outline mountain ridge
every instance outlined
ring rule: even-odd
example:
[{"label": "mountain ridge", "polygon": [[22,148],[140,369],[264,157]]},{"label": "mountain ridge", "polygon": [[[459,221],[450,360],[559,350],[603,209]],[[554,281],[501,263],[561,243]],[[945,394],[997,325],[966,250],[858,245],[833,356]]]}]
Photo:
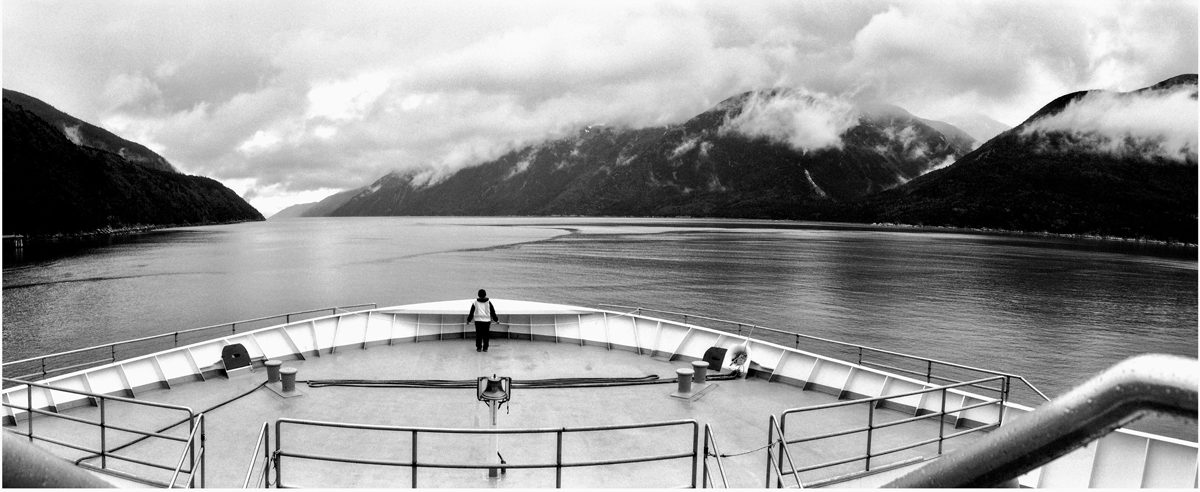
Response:
[{"label": "mountain ridge", "polygon": [[[1195,94],[1196,74],[1184,74],[1148,87],[1123,93],[1107,91],[1079,91],[1060,96],[1038,109],[1025,122],[991,139],[947,168],[932,172],[901,187],[872,196],[842,217],[852,220],[921,225],[996,229],[1148,239],[1196,244],[1197,170],[1194,149],[1189,159],[1178,161],[1145,155],[1081,150],[1080,146],[1097,140],[1077,137],[1069,132],[1049,130],[1026,131],[1036,124],[1057,115],[1090,94],[1121,98],[1186,86]],[[1056,151],[1065,147],[1069,152]]]},{"label": "mountain ridge", "polygon": [[[842,104],[805,92],[777,88],[734,95],[681,124],[633,130],[589,126],[574,136],[523,148],[432,183],[413,184],[417,172],[392,173],[361,189],[345,191],[348,200],[328,215],[533,215],[701,216],[861,222],[1130,238],[1196,244],[1196,179],[1195,136],[1181,144],[1152,135],[1110,137],[1099,130],[1042,125],[1090,102],[1114,100],[1118,110],[1143,98],[1189,93],[1195,102],[1196,74],[1184,74],[1130,92],[1078,91],[1050,100],[1023,122],[977,145],[969,134],[948,123],[917,118],[901,108],[885,104],[859,105],[853,125],[845,121]],[[836,140],[795,139],[773,127],[746,125],[747,132],[731,131],[750,114],[786,122],[787,110],[816,109],[830,121],[842,123]]]},{"label": "mountain ridge", "polygon": [[[436,183],[418,187],[398,173],[384,176],[328,215],[696,215],[771,218],[819,218],[830,204],[854,199],[896,186],[969,151],[972,140],[961,130],[945,135],[930,124],[949,130],[951,125],[917,118],[905,111],[862,111],[822,95],[778,88],[735,95],[680,124],[640,129],[586,127],[575,135],[518,149],[493,160],[460,170]],[[823,133],[816,139],[807,138],[807,127],[777,129],[772,123],[797,107],[830,117],[815,120]]]},{"label": "mountain ridge", "polygon": [[105,129],[74,117],[35,97],[9,89],[2,89],[3,97],[40,117],[52,126],[62,131],[65,136],[75,144],[115,153],[130,162],[150,168],[173,172],[179,172],[166,159],[141,144],[124,139]]},{"label": "mountain ridge", "polygon": [[[62,119],[49,121],[9,97],[16,92],[5,90],[3,105],[3,153],[4,169],[3,192],[4,211],[3,234],[36,235],[80,234],[154,226],[196,225],[264,219],[255,209],[222,184],[207,177],[183,175],[174,170],[145,164],[141,155],[130,160],[130,152],[113,151],[79,144],[69,138],[58,124]],[[121,140],[123,149],[133,148],[132,143]]]}]

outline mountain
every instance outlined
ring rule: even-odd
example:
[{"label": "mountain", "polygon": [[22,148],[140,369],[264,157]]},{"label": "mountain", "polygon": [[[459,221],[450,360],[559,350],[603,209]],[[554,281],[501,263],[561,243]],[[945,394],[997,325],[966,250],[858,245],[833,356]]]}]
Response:
[{"label": "mountain", "polygon": [[319,202],[308,202],[310,203],[294,204],[279,211],[267,218],[269,220],[304,217],[304,213],[308,211],[313,206]]},{"label": "mountain", "polygon": [[984,143],[999,134],[1010,129],[1010,126],[982,114],[974,113],[964,113],[942,118],[946,122],[960,129],[968,134],[980,144]]},{"label": "mountain", "polygon": [[32,97],[9,90],[3,90],[3,234],[68,234],[137,226],[203,224],[263,219],[257,211],[225,186],[209,178],[179,174],[166,160],[141,146],[69,116]]},{"label": "mountain", "polygon": [[3,89],[3,98],[34,114],[53,127],[62,132],[65,137],[76,144],[117,154],[129,162],[153,169],[174,172],[178,172],[166,159],[140,144],[123,139],[104,129],[85,122],[65,113],[38,99],[16,91]]},{"label": "mountain", "polygon": [[702,216],[819,219],[837,206],[899,185],[968,153],[973,142],[968,135],[943,123],[922,120],[895,106],[854,107],[828,97],[790,89],[744,92],[679,125],[631,130],[599,126],[585,128],[575,135],[516,150],[497,159],[442,177],[419,173],[391,173],[361,191],[327,215],[342,216],[379,215],[583,215]]},{"label": "mountain", "polygon": [[1176,76],[1153,86],[1131,92],[1083,91],[1061,96],[1038,110],[1020,125],[997,136],[948,167],[928,174],[897,188],[872,196],[862,203],[856,213],[842,218],[850,220],[1125,237],[1197,243],[1197,190],[1196,125],[1197,75]]},{"label": "mountain", "polygon": [[364,189],[353,189],[334,194],[318,202],[313,202],[301,204],[293,205],[282,210],[271,216],[270,219],[294,218],[303,217],[318,217],[325,216],[345,203]]}]

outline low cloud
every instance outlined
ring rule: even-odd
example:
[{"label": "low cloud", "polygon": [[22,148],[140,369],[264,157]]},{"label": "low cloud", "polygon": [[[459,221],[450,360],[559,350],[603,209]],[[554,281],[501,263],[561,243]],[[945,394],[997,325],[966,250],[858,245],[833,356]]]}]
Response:
[{"label": "low cloud", "polygon": [[734,132],[753,137],[764,137],[788,145],[797,150],[806,152],[826,148],[842,148],[841,134],[858,123],[857,112],[852,104],[845,100],[824,94],[802,90],[786,90],[784,91],[758,92],[751,94],[743,104],[743,110],[735,116],[726,120],[720,128],[720,132]]},{"label": "low cloud", "polygon": [[[1136,89],[1174,75],[1196,71],[1196,4],[1193,0],[1040,2],[1035,0],[927,2],[864,0],[698,2],[625,0],[574,2],[496,0],[315,2],[211,0],[78,2],[44,0],[4,4],[4,87],[33,95],[68,113],[153,148],[183,172],[206,175],[257,192],[256,205],[270,197],[363,186],[389,172],[437,168],[444,174],[596,123],[636,128],[678,123],[735,94],[772,87],[804,87],[816,94],[845,94],[892,103],[929,117],[979,111],[1006,122],[1021,121],[1048,100],[1082,88]],[[836,97],[809,101],[766,101],[729,127],[808,149],[839,145],[839,133],[853,123]],[[766,126],[774,119],[789,128],[779,132]]]},{"label": "low cloud", "polygon": [[899,147],[903,155],[910,159],[920,159],[925,157],[929,154],[930,150],[924,141],[918,137],[921,137],[914,126],[907,125],[898,130],[894,127],[887,127],[882,130],[884,134],[888,139]]},{"label": "low cloud", "polygon": [[1050,132],[1061,134],[1061,142],[1057,142],[1056,151],[1078,151],[1110,154],[1120,157],[1159,158],[1177,161],[1195,163],[1197,159],[1197,85],[1181,85],[1168,89],[1127,93],[1091,92],[1071,102],[1059,113],[1036,120],[1025,127],[1021,134],[1031,138]]},{"label": "low cloud", "polygon": [[76,145],[82,145],[82,138],[80,132],[80,125],[73,126],[68,126],[63,128],[63,131],[66,138]]}]

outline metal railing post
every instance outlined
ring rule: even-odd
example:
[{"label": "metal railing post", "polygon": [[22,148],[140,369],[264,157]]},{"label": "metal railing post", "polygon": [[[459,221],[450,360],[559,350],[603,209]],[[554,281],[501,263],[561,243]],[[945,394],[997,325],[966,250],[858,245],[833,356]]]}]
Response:
[{"label": "metal railing post", "polygon": [[418,432],[415,430],[412,431],[411,454],[411,485],[414,490],[418,487],[417,477],[418,471],[417,461],[418,457]]},{"label": "metal railing post", "polygon": [[290,314],[286,314],[285,317],[285,324],[291,323],[290,322]]},{"label": "metal railing post", "polygon": [[230,323],[231,329],[231,333],[236,333],[236,322],[232,323]]},{"label": "metal railing post", "polygon": [[33,417],[34,415],[32,411],[32,385],[27,384],[27,406],[28,436],[31,443],[34,441],[33,434]]},{"label": "metal railing post", "polygon": [[42,375],[44,378],[47,374],[46,367],[46,360],[44,356],[41,360],[41,367]]},{"label": "metal railing post", "polygon": [[927,366],[926,379],[927,383],[931,382],[932,372],[932,366],[933,364],[932,360],[927,360]]},{"label": "metal railing post", "polygon": [[943,454],[944,429],[946,414],[946,403],[947,391],[945,387],[941,391],[941,395],[940,414],[938,420],[939,426],[938,455]]},{"label": "metal railing post", "polygon": [[692,452],[693,456],[691,474],[691,488],[696,488],[698,462],[699,454],[698,456],[699,434],[699,423],[693,423],[693,441],[692,439],[693,448]]},{"label": "metal railing post", "polygon": [[281,430],[281,426],[282,422],[277,420],[276,423],[276,442],[274,460],[275,478],[275,486],[278,488],[282,487],[281,466],[282,459],[281,452],[282,437]]},{"label": "metal railing post", "polygon": [[[728,481],[721,460],[719,448],[712,430],[710,424],[705,424],[704,431],[704,456],[703,471],[701,475],[702,484],[702,488],[707,488],[710,481],[716,489],[716,483],[712,478],[712,474],[708,462],[708,457],[711,456],[715,459],[718,471],[722,480],[721,488],[728,488]],[[709,452],[711,443],[711,454]]]},{"label": "metal railing post", "polygon": [[201,414],[200,421],[200,444],[201,448],[200,457],[200,487],[205,489],[206,475],[206,457],[207,453],[205,452],[206,446],[206,423],[203,417],[204,414]]},{"label": "metal railing post", "polygon": [[100,408],[100,441],[101,463],[101,469],[107,469],[106,425],[105,398],[100,398],[99,406]]},{"label": "metal railing post", "polygon": [[859,346],[858,349],[858,356],[857,363],[858,365],[862,365],[863,359],[863,347]]},{"label": "metal railing post", "polygon": [[1011,376],[1005,376],[1002,382],[1001,400],[999,406],[999,412],[997,425],[1002,425],[1006,403],[1011,397]]},{"label": "metal railing post", "polygon": [[196,467],[195,450],[196,444],[194,440],[196,429],[196,415],[189,419],[188,431],[188,435],[194,439],[188,442],[189,468],[190,479],[194,480],[194,476],[196,471]]},{"label": "metal railing post", "polygon": [[112,361],[116,362],[115,348],[116,344],[110,344],[111,354]]},{"label": "metal railing post", "polygon": [[[767,453],[765,481],[764,488],[771,488],[771,478],[772,462],[773,460],[771,448],[774,442],[774,426],[769,424],[768,431],[768,436],[766,449]],[[771,415],[771,423],[773,424],[774,415]]]},{"label": "metal railing post", "polygon": [[562,488],[562,469],[563,439],[563,431],[566,429],[565,428],[557,430],[556,459],[556,483],[555,488]]},{"label": "metal railing post", "polygon": [[262,471],[263,488],[269,488],[269,473],[271,469],[270,437],[268,426],[264,425],[264,433],[266,434],[263,445],[264,459],[264,468]]},{"label": "metal railing post", "polygon": [[875,404],[873,401],[867,404],[869,411],[868,416],[866,448],[865,471],[870,471],[871,457],[872,443],[874,424],[874,412]]}]

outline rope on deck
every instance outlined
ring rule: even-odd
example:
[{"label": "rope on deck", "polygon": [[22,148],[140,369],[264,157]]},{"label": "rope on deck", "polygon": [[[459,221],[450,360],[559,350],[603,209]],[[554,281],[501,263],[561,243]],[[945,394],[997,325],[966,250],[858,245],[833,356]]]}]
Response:
[{"label": "rope on deck", "polygon": [[709,453],[708,456],[726,458],[739,456],[748,454],[763,450],[772,446],[779,445],[783,441],[780,439],[778,439],[765,445],[757,448],[745,451],[734,453],[723,453],[719,455],[713,453]]},{"label": "rope on deck", "polygon": [[[649,375],[638,377],[584,378],[556,378],[532,380],[512,380],[511,387],[528,389],[547,388],[575,388],[625,386],[649,384],[661,384],[676,383],[678,378],[663,379],[656,375]],[[478,385],[476,380],[405,380],[385,379],[381,380],[369,379],[321,379],[303,381],[311,388],[330,387],[411,388],[432,389],[451,389],[474,388]],[[710,375],[706,380],[730,380],[736,377],[736,373]]]}]

